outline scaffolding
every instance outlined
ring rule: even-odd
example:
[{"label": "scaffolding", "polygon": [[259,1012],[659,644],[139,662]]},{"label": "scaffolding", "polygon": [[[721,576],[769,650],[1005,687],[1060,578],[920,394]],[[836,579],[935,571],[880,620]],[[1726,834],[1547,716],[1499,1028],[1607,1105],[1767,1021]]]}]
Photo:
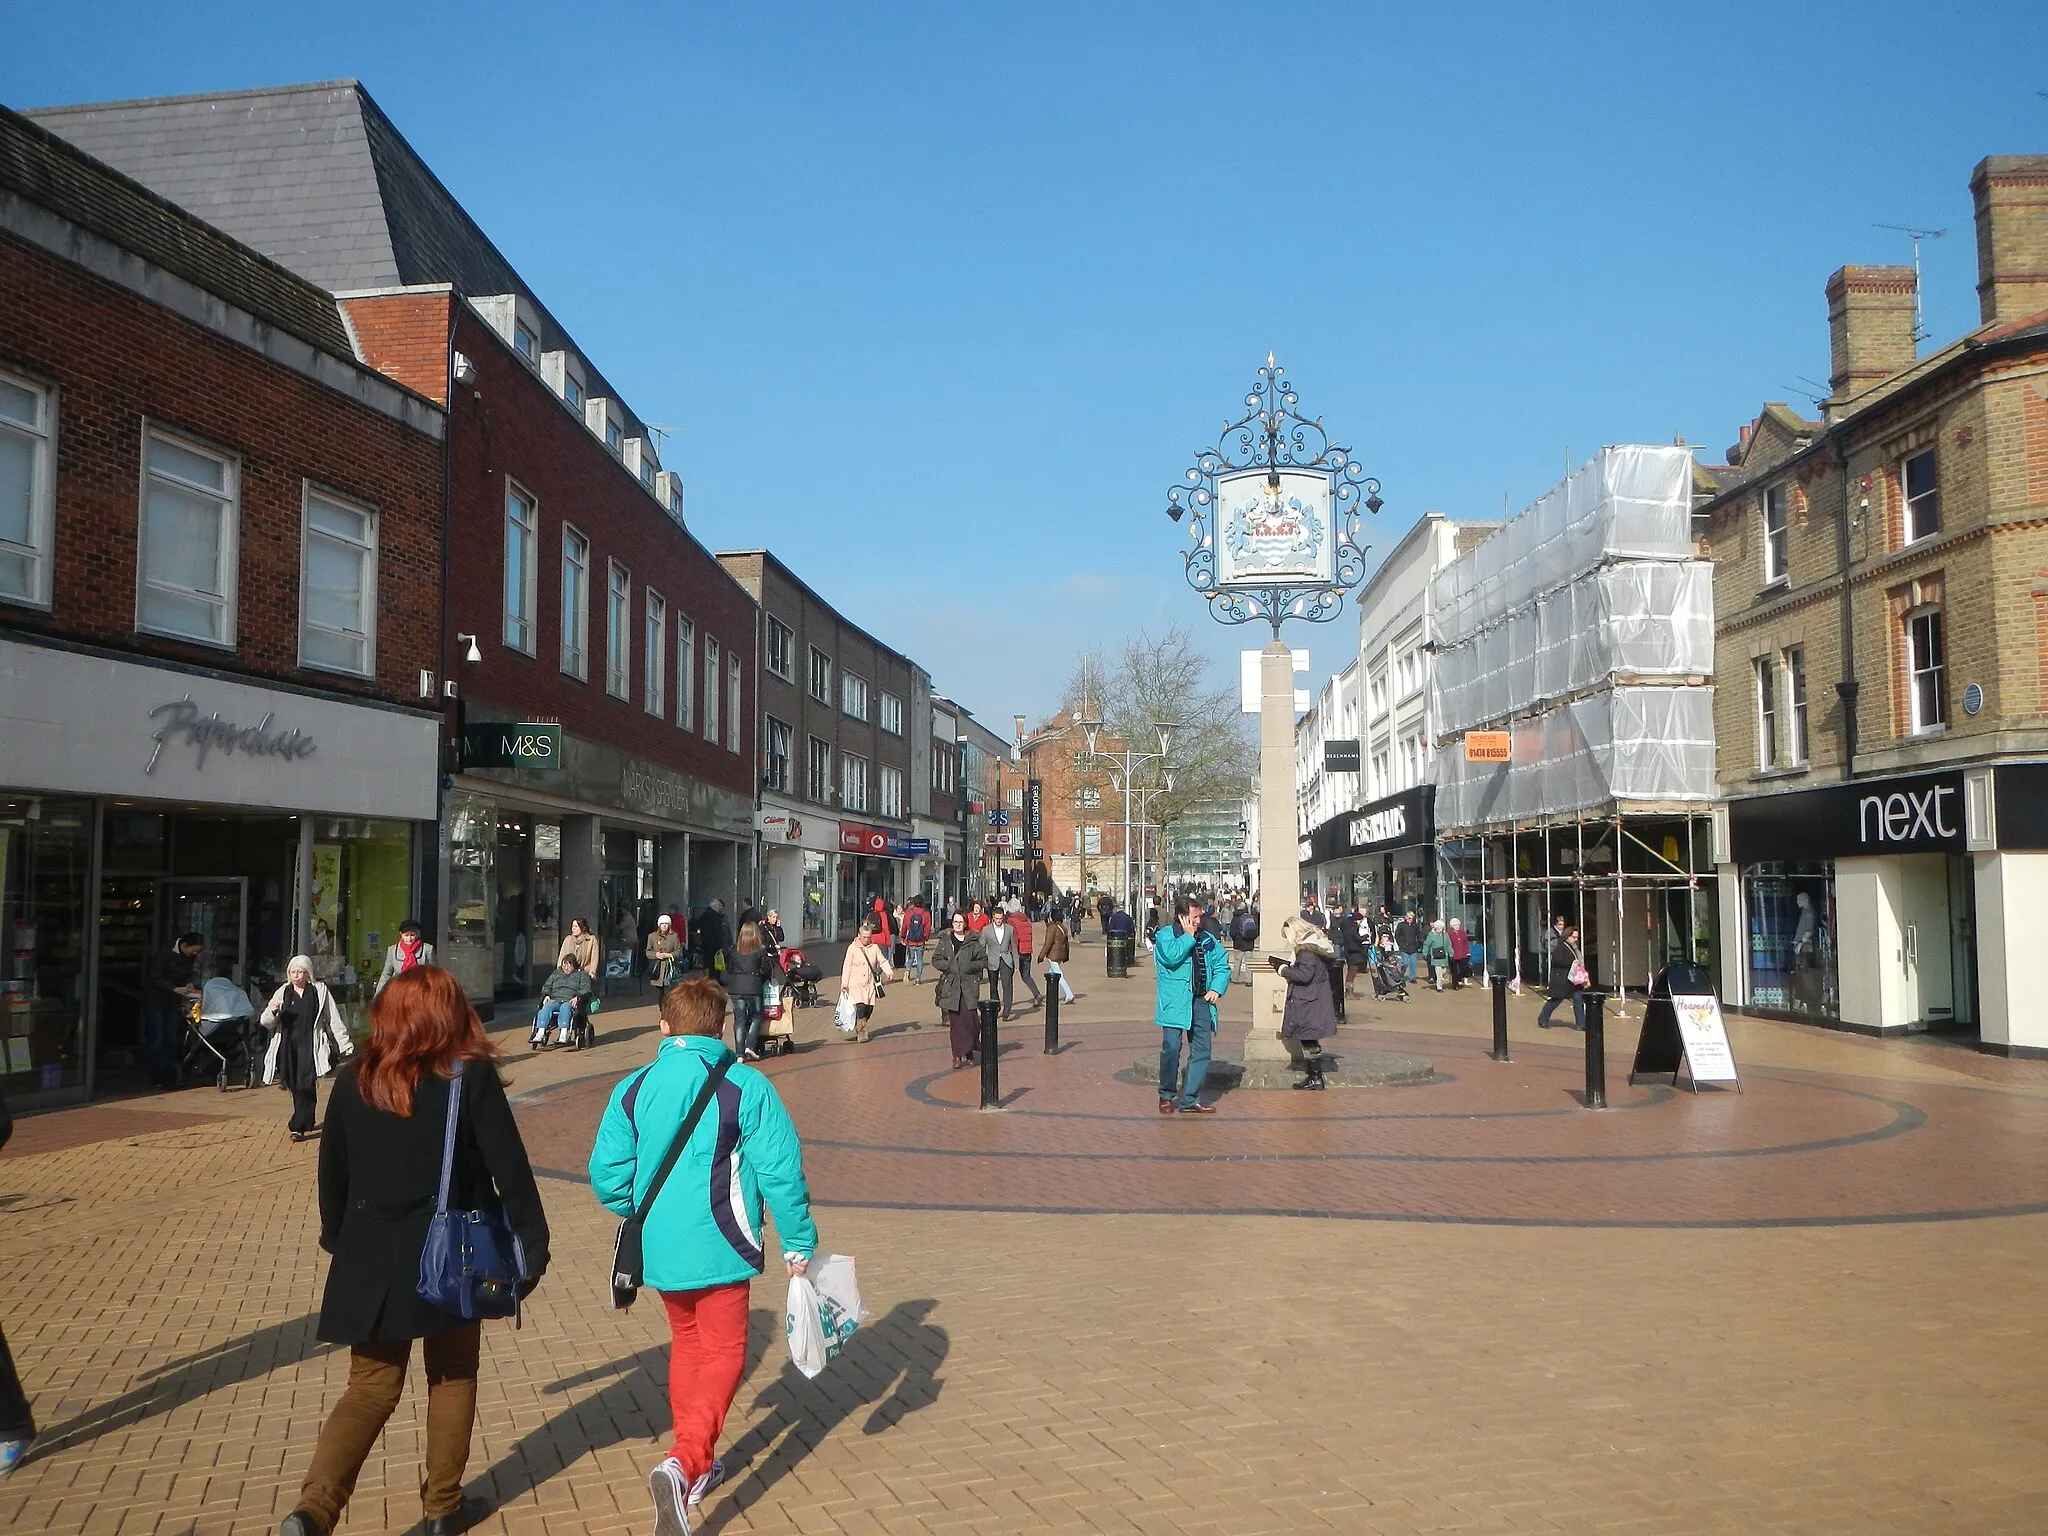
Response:
[{"label": "scaffolding", "polygon": [[[1692,454],[1683,447],[1622,446],[1604,449],[1537,502],[1438,574],[1431,590],[1439,890],[1456,896],[1491,955],[1512,954],[1514,975],[1542,968],[1550,917],[1563,915],[1580,925],[1588,969],[1614,992],[1651,984],[1664,965],[1712,953],[1717,910],[1713,889],[1711,804],[1715,795],[1712,566],[1694,558],[1691,537]],[[1461,737],[1480,726],[1509,735],[1507,761],[1469,761]]]}]

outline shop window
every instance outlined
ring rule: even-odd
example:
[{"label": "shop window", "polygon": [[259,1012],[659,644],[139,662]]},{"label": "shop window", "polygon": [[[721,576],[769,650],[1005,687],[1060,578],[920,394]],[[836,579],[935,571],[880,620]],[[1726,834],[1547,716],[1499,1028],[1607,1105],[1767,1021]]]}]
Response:
[{"label": "shop window", "polygon": [[1805,766],[1808,761],[1808,701],[1803,646],[1794,646],[1783,650],[1782,659],[1786,688],[1787,733],[1788,765]]},{"label": "shop window", "polygon": [[1751,1007],[1826,1018],[1839,1016],[1834,867],[1831,861],[1799,863],[1777,862],[1744,866],[1741,872],[1746,931],[1745,958],[1748,1003]]},{"label": "shop window", "polygon": [[1902,462],[1900,476],[1904,505],[1904,537],[1907,544],[1929,537],[1940,530],[1940,504],[1935,451],[1931,449],[1907,458]]},{"label": "shop window", "polygon": [[47,607],[50,601],[54,516],[54,482],[55,394],[50,390],[13,375],[0,374],[0,599]]},{"label": "shop window", "polygon": [[1765,586],[1788,580],[1788,513],[1790,494],[1788,486],[1772,486],[1764,492],[1762,515],[1764,540],[1763,559],[1763,579]]},{"label": "shop window", "polygon": [[868,809],[868,764],[866,760],[853,754],[842,754],[841,769],[842,809],[864,812]]},{"label": "shop window", "polygon": [[580,681],[587,680],[588,609],[590,573],[590,548],[588,540],[572,527],[564,525],[563,537],[561,609],[561,645],[560,668],[563,673]]},{"label": "shop window", "polygon": [[301,664],[362,676],[373,675],[376,595],[377,514],[310,487],[305,488]]},{"label": "shop window", "polygon": [[816,647],[811,647],[809,654],[809,695],[817,701],[828,705],[831,701],[832,660]]},{"label": "shop window", "polygon": [[0,962],[0,1091],[10,1096],[75,1087],[84,1082],[83,1012],[86,938],[93,916],[88,883],[93,808],[89,801],[36,797],[0,798]]},{"label": "shop window", "polygon": [[1905,618],[1911,727],[1916,733],[1941,729],[1946,724],[1944,642],[1941,610],[1937,607],[1926,607],[1910,611]]},{"label": "shop window", "polygon": [[878,811],[882,816],[901,818],[904,814],[904,774],[896,768],[884,766],[879,769],[878,785],[879,795]]},{"label": "shop window", "polygon": [[720,646],[714,638],[706,634],[703,643],[703,692],[702,707],[704,724],[703,739],[714,744],[719,740],[721,723],[720,698]]},{"label": "shop window", "polygon": [[770,672],[786,681],[793,681],[794,632],[790,627],[771,615],[766,618],[766,665]]},{"label": "shop window", "polygon": [[412,828],[406,822],[315,817],[310,890],[307,903],[309,931],[308,955],[319,978],[333,987],[353,1028],[367,1029],[367,1013],[388,947],[398,941],[398,926],[411,912]]},{"label": "shop window", "polygon": [[151,429],[145,438],[145,478],[138,603],[138,629],[230,648],[235,644],[235,581],[238,535],[238,466],[233,459]]},{"label": "shop window", "polygon": [[646,712],[658,717],[666,713],[665,678],[667,652],[666,629],[666,607],[664,599],[650,588],[645,594],[644,687]]},{"label": "shop window", "polygon": [[832,746],[829,740],[813,736],[808,738],[807,757],[806,798],[820,804],[830,804],[832,789]]},{"label": "shop window", "polygon": [[679,728],[690,730],[694,728],[695,658],[695,631],[693,622],[679,613],[677,617],[676,723]]},{"label": "shop window", "polygon": [[788,793],[790,786],[790,761],[792,749],[792,728],[789,724],[768,715],[765,719],[766,747],[763,780],[764,788],[780,793]]},{"label": "shop window", "polygon": [[506,495],[504,570],[504,643],[517,651],[533,654],[536,581],[537,502],[509,480]]},{"label": "shop window", "polygon": [[1758,768],[1768,772],[1777,765],[1778,716],[1774,657],[1766,655],[1755,659],[1754,665],[1758,734]]},{"label": "shop window", "polygon": [[726,689],[726,747],[729,752],[736,755],[741,752],[742,730],[742,662],[738,653],[728,651]]},{"label": "shop window", "polygon": [[863,721],[869,720],[870,698],[868,682],[855,674],[847,673],[842,676],[842,712],[850,717]]}]

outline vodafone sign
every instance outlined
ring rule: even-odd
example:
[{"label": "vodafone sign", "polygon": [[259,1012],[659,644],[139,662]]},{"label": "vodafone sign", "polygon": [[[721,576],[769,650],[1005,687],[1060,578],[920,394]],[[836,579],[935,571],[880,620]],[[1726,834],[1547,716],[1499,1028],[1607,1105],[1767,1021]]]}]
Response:
[{"label": "vodafone sign", "polygon": [[839,827],[839,847],[840,851],[873,856],[885,856],[891,851],[887,830],[859,824],[840,822]]}]

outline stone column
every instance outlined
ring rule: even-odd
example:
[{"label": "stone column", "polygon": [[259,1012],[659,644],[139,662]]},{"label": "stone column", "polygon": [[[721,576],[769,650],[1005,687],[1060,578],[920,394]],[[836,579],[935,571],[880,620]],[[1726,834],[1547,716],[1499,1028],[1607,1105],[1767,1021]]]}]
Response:
[{"label": "stone column", "polygon": [[1242,1055],[1247,1066],[1259,1061],[1285,1061],[1288,1054],[1278,1034],[1286,987],[1264,958],[1277,945],[1282,922],[1300,909],[1298,820],[1294,781],[1294,673],[1291,648],[1276,638],[1261,653],[1259,878],[1261,937],[1252,957],[1253,1017]]}]

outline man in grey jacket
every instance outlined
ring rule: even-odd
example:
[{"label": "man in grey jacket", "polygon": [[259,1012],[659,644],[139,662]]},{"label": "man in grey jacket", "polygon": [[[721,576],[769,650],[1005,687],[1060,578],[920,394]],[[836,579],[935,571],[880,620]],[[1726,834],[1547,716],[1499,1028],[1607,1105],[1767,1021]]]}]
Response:
[{"label": "man in grey jacket", "polygon": [[1002,1016],[1005,1021],[1013,1018],[1013,1003],[1018,957],[1015,932],[999,904],[979,935],[986,958],[991,997],[996,996],[999,988],[1003,1009]]}]

